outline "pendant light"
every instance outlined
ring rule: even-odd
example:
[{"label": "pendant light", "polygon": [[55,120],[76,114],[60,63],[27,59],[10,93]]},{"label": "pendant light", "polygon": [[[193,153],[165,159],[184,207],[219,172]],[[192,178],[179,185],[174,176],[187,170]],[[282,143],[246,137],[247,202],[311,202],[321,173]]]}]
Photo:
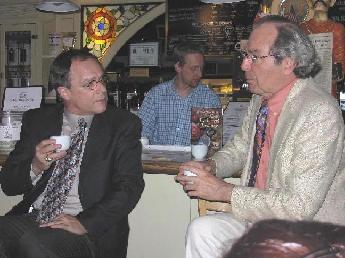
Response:
[{"label": "pendant light", "polygon": [[72,2],[67,0],[43,0],[35,6],[38,11],[46,12],[59,13],[65,13],[76,12],[80,10],[79,6]]}]

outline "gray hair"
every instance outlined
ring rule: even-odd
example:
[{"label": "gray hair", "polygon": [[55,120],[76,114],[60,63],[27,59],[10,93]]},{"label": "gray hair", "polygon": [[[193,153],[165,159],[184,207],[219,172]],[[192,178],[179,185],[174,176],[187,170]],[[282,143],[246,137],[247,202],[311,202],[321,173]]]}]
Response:
[{"label": "gray hair", "polygon": [[296,65],[294,70],[294,74],[299,78],[303,78],[314,77],[321,69],[320,62],[315,49],[311,41],[307,35],[303,32],[297,24],[282,16],[276,15],[270,15],[260,18],[254,25],[254,29],[264,24],[270,23],[275,25],[278,33],[277,37],[273,45],[270,50],[270,54],[274,55],[277,64],[280,64],[284,58],[288,57],[295,61]]}]

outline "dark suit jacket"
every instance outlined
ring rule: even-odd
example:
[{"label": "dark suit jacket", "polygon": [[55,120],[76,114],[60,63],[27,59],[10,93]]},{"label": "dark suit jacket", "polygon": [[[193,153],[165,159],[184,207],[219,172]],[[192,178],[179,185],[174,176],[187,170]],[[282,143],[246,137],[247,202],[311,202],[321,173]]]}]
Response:
[{"label": "dark suit jacket", "polygon": [[[100,247],[101,257],[122,257],[126,252],[128,237],[128,215],[138,202],[144,187],[141,160],[141,145],[139,140],[141,131],[141,123],[137,117],[124,110],[108,107],[104,113],[95,115],[91,124],[80,169],[79,195],[83,210],[77,217],[87,230],[90,237]],[[6,195],[19,195],[29,193],[32,187],[30,176],[30,167],[35,151],[35,146],[41,141],[53,135],[60,135],[62,127],[63,106],[57,105],[28,111],[24,113],[22,121],[21,138],[17,143],[15,148],[10,154],[1,173],[1,186]]]}]

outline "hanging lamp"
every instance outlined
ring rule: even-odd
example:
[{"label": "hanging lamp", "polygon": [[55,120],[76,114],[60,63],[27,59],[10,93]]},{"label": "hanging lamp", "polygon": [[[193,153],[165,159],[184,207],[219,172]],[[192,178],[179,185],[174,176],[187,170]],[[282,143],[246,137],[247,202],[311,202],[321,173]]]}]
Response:
[{"label": "hanging lamp", "polygon": [[66,0],[44,0],[40,2],[34,7],[39,11],[45,12],[60,13],[65,13],[76,12],[80,10],[80,7],[74,3],[70,1]]}]

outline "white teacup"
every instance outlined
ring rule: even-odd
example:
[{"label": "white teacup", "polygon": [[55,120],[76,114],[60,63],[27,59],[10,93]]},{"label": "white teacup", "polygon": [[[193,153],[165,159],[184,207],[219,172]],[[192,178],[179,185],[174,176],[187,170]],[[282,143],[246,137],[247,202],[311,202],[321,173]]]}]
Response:
[{"label": "white teacup", "polygon": [[149,145],[149,139],[146,137],[141,137],[140,142],[141,142],[143,146],[148,145]]},{"label": "white teacup", "polygon": [[192,155],[195,159],[200,161],[204,160],[207,154],[208,150],[208,146],[205,144],[192,144],[191,147],[191,151]]},{"label": "white teacup", "polygon": [[61,146],[62,147],[58,149],[58,151],[65,150],[69,149],[71,140],[71,137],[66,135],[63,135],[59,136],[51,136],[50,139],[54,139],[56,142],[56,144],[60,144]]}]

